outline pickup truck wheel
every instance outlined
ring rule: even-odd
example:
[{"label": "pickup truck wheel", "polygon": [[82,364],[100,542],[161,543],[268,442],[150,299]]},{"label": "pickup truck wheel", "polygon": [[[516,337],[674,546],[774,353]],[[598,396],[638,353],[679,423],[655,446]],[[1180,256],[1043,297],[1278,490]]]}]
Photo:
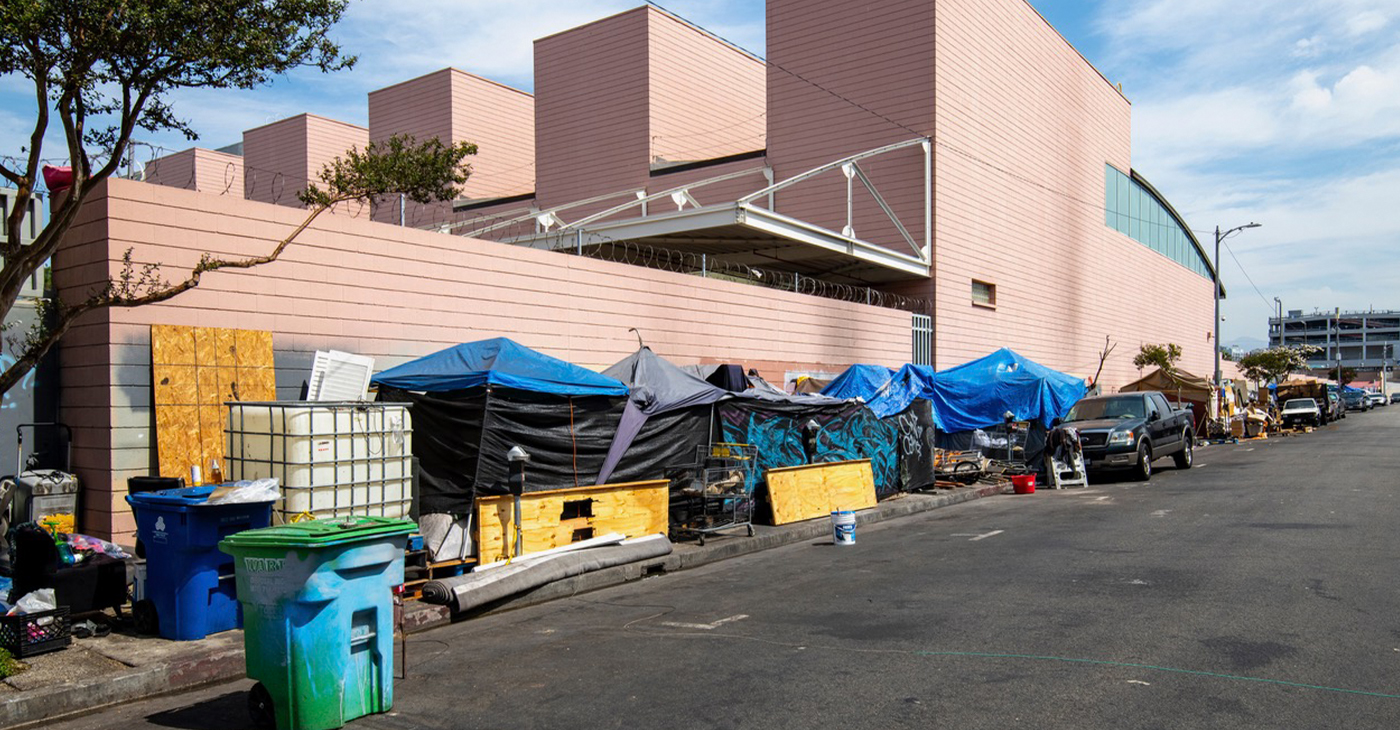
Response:
[{"label": "pickup truck wheel", "polygon": [[1151,464],[1152,458],[1151,450],[1146,440],[1139,442],[1138,451],[1138,462],[1134,474],[1139,481],[1149,481],[1153,470]]},{"label": "pickup truck wheel", "polygon": [[1173,455],[1174,464],[1177,469],[1187,469],[1191,468],[1193,461],[1194,439],[1190,432],[1185,432],[1183,435],[1183,447],[1180,451]]}]

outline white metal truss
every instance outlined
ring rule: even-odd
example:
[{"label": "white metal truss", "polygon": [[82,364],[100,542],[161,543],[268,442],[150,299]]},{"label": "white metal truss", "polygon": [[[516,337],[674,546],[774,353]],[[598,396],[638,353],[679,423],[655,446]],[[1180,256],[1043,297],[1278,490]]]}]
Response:
[{"label": "white metal truss", "polygon": [[[921,137],[883,146],[838,159],[774,183],[771,167],[755,167],[695,181],[653,193],[634,190],[613,193],[542,210],[532,209],[502,221],[468,231],[464,235],[477,237],[533,220],[535,233],[510,238],[505,241],[529,245],[546,236],[563,245],[583,247],[586,235],[595,234],[614,240],[640,240],[736,226],[779,239],[801,243],[916,276],[928,276],[931,265],[933,192],[931,139]],[[918,146],[924,154],[924,200],[923,242],[917,241],[860,163],[869,159]],[[838,232],[774,211],[775,194],[825,174],[842,174],[846,181],[846,224]],[[859,238],[855,229],[855,183],[860,182],[910,249],[907,253]],[[718,183],[759,174],[765,175],[768,185],[736,199],[702,205],[703,189]],[[626,201],[572,221],[565,221],[559,213],[622,196]],[[667,200],[675,209],[659,212],[650,204]],[[618,218],[635,209],[639,217]]]}]

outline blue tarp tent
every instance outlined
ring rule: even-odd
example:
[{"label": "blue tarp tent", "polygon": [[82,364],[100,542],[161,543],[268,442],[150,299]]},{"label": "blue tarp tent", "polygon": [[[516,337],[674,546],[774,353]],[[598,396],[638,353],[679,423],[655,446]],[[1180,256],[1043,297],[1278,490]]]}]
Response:
[{"label": "blue tarp tent", "polygon": [[1061,417],[1088,392],[1082,379],[1043,366],[1004,347],[982,358],[935,373],[927,366],[907,365],[897,373],[883,392],[870,405],[878,416],[885,417],[904,410],[916,399],[928,399],[933,407],[933,419],[940,432],[956,433],[1003,424],[1005,412],[1011,412],[1017,421],[1036,421],[1049,428],[1053,420]]},{"label": "blue tarp tent", "polygon": [[868,402],[872,400],[878,391],[888,383],[896,371],[884,366],[865,364],[855,364],[839,375],[821,390],[821,395],[842,399],[860,398]]},{"label": "blue tarp tent", "polygon": [[373,378],[372,383],[405,391],[426,392],[456,391],[481,386],[492,385],[539,393],[570,396],[604,395],[609,396],[625,396],[628,388],[618,380],[525,347],[507,338],[496,338],[454,346],[384,371]]},{"label": "blue tarp tent", "polygon": [[379,387],[380,400],[412,403],[413,451],[420,464],[419,501],[421,513],[469,514],[475,495],[505,493],[509,469],[505,454],[515,445],[531,454],[527,492],[592,484],[606,455],[621,416],[628,388],[615,379],[530,349],[503,337],[458,345],[387,370],[372,379]]}]

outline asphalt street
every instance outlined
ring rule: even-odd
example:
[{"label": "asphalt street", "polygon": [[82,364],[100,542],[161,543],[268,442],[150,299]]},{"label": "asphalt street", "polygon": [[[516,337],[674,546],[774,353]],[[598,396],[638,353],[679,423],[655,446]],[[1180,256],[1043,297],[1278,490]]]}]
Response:
[{"label": "asphalt street", "polygon": [[[1339,728],[1400,727],[1400,537],[1400,407],[1353,416],[1310,435],[1199,449],[1194,469],[1178,472],[1164,459],[1149,483],[1102,479],[1086,489],[995,497],[860,529],[854,547],[814,541],[415,635],[409,641],[406,679],[397,683],[394,713],[355,721],[350,728]],[[50,727],[59,730],[118,727],[245,728],[244,681],[139,703]]]}]

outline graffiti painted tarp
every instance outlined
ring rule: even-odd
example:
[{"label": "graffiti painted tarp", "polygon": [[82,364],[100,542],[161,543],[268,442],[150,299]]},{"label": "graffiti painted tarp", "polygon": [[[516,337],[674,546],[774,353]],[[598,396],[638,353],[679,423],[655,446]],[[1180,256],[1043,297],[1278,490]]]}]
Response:
[{"label": "graffiti painted tarp", "polygon": [[803,444],[803,427],[809,420],[817,423],[814,462],[828,462],[867,458],[871,460],[877,494],[883,497],[898,491],[927,486],[920,481],[930,481],[932,473],[933,431],[931,414],[926,407],[914,406],[888,419],[879,419],[864,405],[854,402],[826,402],[817,404],[788,401],[738,399],[715,404],[722,441],[753,444],[757,452],[757,465],[760,470],[808,464]]}]

